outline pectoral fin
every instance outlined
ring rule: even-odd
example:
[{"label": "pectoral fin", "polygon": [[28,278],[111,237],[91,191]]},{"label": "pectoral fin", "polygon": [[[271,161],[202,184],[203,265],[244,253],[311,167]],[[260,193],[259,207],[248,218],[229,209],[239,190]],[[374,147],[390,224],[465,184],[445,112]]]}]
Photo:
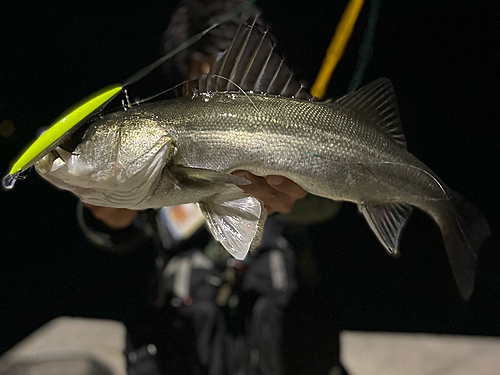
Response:
[{"label": "pectoral fin", "polygon": [[384,246],[390,255],[397,255],[399,251],[399,245],[400,235],[413,209],[411,205],[399,203],[391,203],[373,206],[358,205],[359,211],[363,214],[369,225],[379,240]]},{"label": "pectoral fin", "polygon": [[241,259],[245,258],[248,252],[259,244],[262,236],[263,226],[267,215],[264,206],[258,199],[243,192],[242,190],[236,188],[228,193],[219,194],[206,201],[198,203],[202,212],[207,220],[208,226],[214,238],[218,241],[237,259]]},{"label": "pectoral fin", "polygon": [[172,174],[176,177],[178,181],[185,182],[189,181],[201,183],[205,183],[221,185],[227,184],[244,185],[250,184],[250,181],[240,177],[230,174],[213,170],[198,168],[194,168],[177,165],[173,165],[169,167]]}]

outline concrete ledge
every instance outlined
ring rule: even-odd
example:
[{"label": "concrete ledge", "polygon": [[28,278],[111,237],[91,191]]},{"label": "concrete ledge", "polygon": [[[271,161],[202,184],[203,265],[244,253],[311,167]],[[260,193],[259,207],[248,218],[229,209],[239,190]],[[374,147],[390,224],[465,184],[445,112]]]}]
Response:
[{"label": "concrete ledge", "polygon": [[341,333],[341,360],[350,375],[443,375],[496,375],[500,374],[500,338],[492,337],[485,337],[406,333],[378,333],[346,331]]},{"label": "concrete ledge", "polygon": [[33,374],[103,374],[126,375],[126,364],[124,354],[126,329],[123,324],[115,321],[108,320],[66,317],[60,317],[49,322],[23,340],[3,355],[0,359],[0,374],[22,373]]}]

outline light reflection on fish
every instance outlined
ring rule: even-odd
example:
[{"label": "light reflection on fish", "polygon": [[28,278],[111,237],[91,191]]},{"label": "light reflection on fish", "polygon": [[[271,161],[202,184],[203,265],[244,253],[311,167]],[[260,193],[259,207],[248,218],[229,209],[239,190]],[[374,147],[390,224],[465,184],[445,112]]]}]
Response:
[{"label": "light reflection on fish", "polygon": [[135,209],[155,208],[198,201],[213,234],[236,258],[241,259],[258,243],[266,214],[261,201],[244,193],[234,185],[247,182],[229,173],[236,170],[247,170],[256,175],[282,175],[294,181],[310,193],[335,200],[355,202],[384,247],[392,254],[397,252],[401,232],[414,206],[428,213],[440,227],[457,284],[463,296],[468,299],[473,289],[478,248],[489,234],[488,225],[477,209],[451,190],[426,166],[407,151],[392,86],[388,80],[380,79],[351,94],[332,102],[318,102],[301,88],[274,49],[267,32],[254,25],[243,25],[224,55],[215,63],[209,75],[199,80],[193,96],[173,100],[149,103],[105,115],[89,125],[81,142],[72,150],[63,144],[37,162],[36,169],[45,178],[58,187],[72,191],[85,202],[97,205]]}]

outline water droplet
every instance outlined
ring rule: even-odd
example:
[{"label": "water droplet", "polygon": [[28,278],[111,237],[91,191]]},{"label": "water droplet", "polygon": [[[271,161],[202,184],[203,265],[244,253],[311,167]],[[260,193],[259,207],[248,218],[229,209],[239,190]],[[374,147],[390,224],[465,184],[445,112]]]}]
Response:
[{"label": "water droplet", "polygon": [[16,174],[7,174],[3,179],[2,184],[4,188],[9,190],[13,189],[14,186],[17,179],[18,173],[14,173]]}]

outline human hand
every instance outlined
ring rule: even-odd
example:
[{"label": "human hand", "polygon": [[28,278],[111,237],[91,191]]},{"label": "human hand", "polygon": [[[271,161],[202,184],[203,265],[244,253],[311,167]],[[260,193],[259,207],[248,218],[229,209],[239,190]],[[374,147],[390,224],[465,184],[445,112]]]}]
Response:
[{"label": "human hand", "polygon": [[[245,192],[254,196],[263,201],[268,215],[276,212],[281,213],[288,213],[292,208],[296,200],[305,197],[306,191],[292,181],[282,176],[272,175],[265,177],[256,176],[247,171],[235,171],[233,174],[246,179],[252,183],[249,185],[244,185],[240,186]],[[137,211],[127,209],[106,207],[92,205],[84,202],[83,206],[89,210],[95,218],[101,221],[108,227],[112,229],[122,229],[131,225],[137,216]]]},{"label": "human hand", "polygon": [[95,218],[101,221],[108,227],[115,230],[123,229],[131,225],[135,219],[137,215],[137,211],[121,208],[116,208],[97,206],[82,202],[83,206],[89,210]]},{"label": "human hand", "polygon": [[246,179],[252,184],[239,186],[242,189],[247,193],[250,194],[263,201],[268,215],[276,212],[281,213],[286,213],[290,212],[296,200],[306,196],[307,192],[298,185],[289,179],[282,176],[272,175],[264,177],[256,176],[247,171],[235,171],[233,174]]}]

